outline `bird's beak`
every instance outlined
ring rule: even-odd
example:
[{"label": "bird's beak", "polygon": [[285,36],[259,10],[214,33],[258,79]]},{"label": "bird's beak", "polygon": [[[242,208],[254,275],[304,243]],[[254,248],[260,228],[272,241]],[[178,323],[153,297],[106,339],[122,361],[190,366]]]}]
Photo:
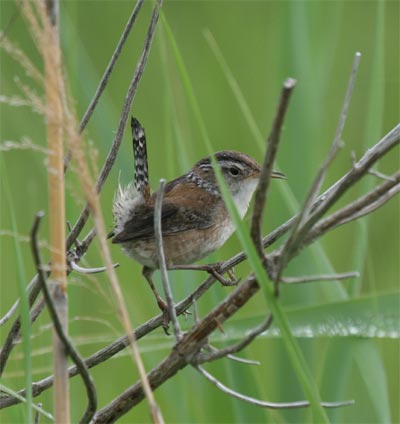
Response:
[{"label": "bird's beak", "polygon": [[271,178],[282,179],[287,179],[286,175],[284,173],[277,171],[272,171],[271,174]]}]

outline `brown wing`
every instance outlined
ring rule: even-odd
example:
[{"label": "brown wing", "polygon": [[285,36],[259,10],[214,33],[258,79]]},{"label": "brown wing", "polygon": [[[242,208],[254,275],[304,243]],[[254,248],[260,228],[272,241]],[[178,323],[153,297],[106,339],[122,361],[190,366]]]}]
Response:
[{"label": "brown wing", "polygon": [[[163,236],[169,235],[195,229],[205,229],[209,228],[214,224],[209,212],[214,208],[212,204],[205,202],[203,195],[204,191],[191,184],[187,184],[183,190],[181,184],[177,184],[177,180],[166,185],[166,193],[163,202],[161,217],[161,224]],[[153,194],[148,205],[144,205],[136,209],[134,214],[130,220],[126,223],[124,229],[116,235],[112,240],[113,243],[121,243],[134,240],[154,237],[154,212],[155,194]],[[213,198],[210,203],[215,203]]]}]

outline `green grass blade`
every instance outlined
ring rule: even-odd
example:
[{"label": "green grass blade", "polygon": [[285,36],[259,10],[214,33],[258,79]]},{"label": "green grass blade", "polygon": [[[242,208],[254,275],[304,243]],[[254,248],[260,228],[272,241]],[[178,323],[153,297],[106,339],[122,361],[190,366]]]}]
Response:
[{"label": "green grass blade", "polygon": [[[251,266],[259,283],[262,288],[271,311],[281,331],[284,343],[292,362],[294,368],[307,398],[311,403],[311,407],[315,420],[319,422],[328,422],[327,416],[324,410],[320,405],[321,401],[317,388],[314,383],[305,360],[298,344],[292,335],[285,314],[280,305],[279,300],[275,298],[272,286],[269,282],[257,253],[248,233],[237,211],[230,193],[222,176],[218,167],[215,167],[218,182],[220,186],[230,214],[236,226],[238,237],[248,257]],[[200,130],[203,139],[209,152],[213,152],[212,145],[187,71],[182,57],[171,30],[163,14],[160,14],[179,69],[188,98]]]},{"label": "green grass blade", "polygon": [[[205,30],[204,34],[207,42],[220,66],[226,79],[232,90],[235,98],[249,127],[251,133],[258,146],[265,146],[265,138],[262,134],[240,86],[232,72],[221,51],[215,39],[209,30]],[[317,264],[321,264],[321,272],[335,273],[335,270],[320,243],[317,242],[310,247],[311,252],[315,258]],[[277,187],[282,195],[291,213],[296,213],[299,209],[300,205],[289,186],[290,185],[282,184]],[[346,299],[346,293],[339,281],[338,284],[324,287],[320,290],[324,293],[327,300],[342,299]],[[278,164],[275,168],[281,169]]]},{"label": "green grass blade", "polygon": [[[25,397],[21,396],[16,392],[0,383],[0,390],[19,400],[23,403],[28,404],[28,400]],[[31,403],[30,407],[49,419],[49,420],[54,421],[54,417],[50,413],[46,411],[42,408],[34,403]],[[34,421],[29,421],[30,424]]]},{"label": "green grass blade", "polygon": [[[16,237],[14,237],[14,246],[18,269],[17,270],[17,282],[19,291],[20,303],[20,310],[22,334],[22,341],[24,360],[23,359],[26,394],[26,419],[29,423],[33,422],[32,409],[33,405],[32,400],[32,363],[31,354],[32,350],[31,335],[31,328],[30,311],[27,292],[26,294],[26,284],[27,280],[20,246]],[[14,234],[18,234],[18,230],[14,206],[4,161],[3,156],[1,156],[1,160],[3,171],[3,185],[9,209],[12,230]]]}]

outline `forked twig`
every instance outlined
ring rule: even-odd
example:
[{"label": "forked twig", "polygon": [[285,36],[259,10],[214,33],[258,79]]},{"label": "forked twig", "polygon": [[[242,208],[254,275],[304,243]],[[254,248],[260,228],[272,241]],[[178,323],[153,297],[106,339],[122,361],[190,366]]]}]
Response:
[{"label": "forked twig", "polygon": [[299,245],[303,235],[312,225],[313,221],[309,219],[310,214],[323,182],[328,168],[335,157],[340,147],[341,136],[344,127],[357,73],[361,55],[358,51],[355,56],[342,110],[339,118],[339,122],[333,142],[325,160],[312,184],[304,204],[301,210],[295,226],[281,253],[276,272],[275,278],[276,284],[275,286],[276,292],[279,292],[279,282],[283,269],[286,265],[290,253]]}]

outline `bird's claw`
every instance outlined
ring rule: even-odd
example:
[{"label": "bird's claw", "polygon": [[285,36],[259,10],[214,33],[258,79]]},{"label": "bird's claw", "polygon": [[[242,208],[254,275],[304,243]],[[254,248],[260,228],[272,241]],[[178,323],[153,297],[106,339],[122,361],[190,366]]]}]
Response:
[{"label": "bird's claw", "polygon": [[228,279],[224,277],[221,273],[221,264],[213,264],[215,265],[210,265],[208,272],[216,278],[222,285],[227,286],[233,286],[237,285],[240,281],[240,278],[236,280],[233,269],[230,269],[225,272],[228,274]]}]

